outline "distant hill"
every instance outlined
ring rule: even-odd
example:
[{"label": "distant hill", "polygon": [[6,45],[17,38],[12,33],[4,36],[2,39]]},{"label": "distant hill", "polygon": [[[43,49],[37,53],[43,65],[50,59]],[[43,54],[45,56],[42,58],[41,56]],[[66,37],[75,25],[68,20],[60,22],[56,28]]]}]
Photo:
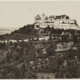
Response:
[{"label": "distant hill", "polygon": [[14,32],[15,28],[11,28],[5,27],[7,28],[0,28],[0,35],[5,34],[10,34],[13,30]]}]

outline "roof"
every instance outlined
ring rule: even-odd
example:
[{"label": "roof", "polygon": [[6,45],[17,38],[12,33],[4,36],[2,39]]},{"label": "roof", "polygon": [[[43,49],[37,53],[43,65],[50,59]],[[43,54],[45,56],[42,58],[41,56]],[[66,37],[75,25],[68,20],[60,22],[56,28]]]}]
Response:
[{"label": "roof", "polygon": [[35,18],[37,20],[41,20],[41,18],[38,14]]},{"label": "roof", "polygon": [[49,18],[61,19],[62,17],[62,19],[67,15],[61,15],[57,16],[51,15],[53,16],[49,16]]},{"label": "roof", "polygon": [[53,16],[49,16],[49,18],[55,18],[55,16],[51,15]]},{"label": "roof", "polygon": [[61,19],[61,16],[56,16],[56,19]]},{"label": "roof", "polygon": [[48,20],[48,17],[46,16],[45,20]]},{"label": "roof", "polygon": [[67,15],[61,15],[62,19],[63,18]]},{"label": "roof", "polygon": [[42,16],[45,17],[45,14],[43,12]]}]

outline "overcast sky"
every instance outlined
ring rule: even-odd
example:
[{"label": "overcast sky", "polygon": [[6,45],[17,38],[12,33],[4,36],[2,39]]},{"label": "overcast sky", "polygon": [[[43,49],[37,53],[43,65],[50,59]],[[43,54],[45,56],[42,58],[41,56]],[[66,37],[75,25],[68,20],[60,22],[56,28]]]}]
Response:
[{"label": "overcast sky", "polygon": [[12,2],[13,1],[9,2],[10,1],[4,2],[6,1],[2,2],[0,0],[0,28],[16,28],[23,27],[25,25],[34,23],[35,20],[34,19],[37,14],[38,14],[42,15],[40,14],[45,13],[45,15],[49,16],[50,15],[62,15],[66,14],[67,15],[72,19],[76,19],[78,24],[79,26],[80,24],[80,1],[41,1],[43,2],[37,1],[38,2],[34,1],[29,1],[31,2],[27,1],[22,1],[24,2],[20,1],[16,1]]}]

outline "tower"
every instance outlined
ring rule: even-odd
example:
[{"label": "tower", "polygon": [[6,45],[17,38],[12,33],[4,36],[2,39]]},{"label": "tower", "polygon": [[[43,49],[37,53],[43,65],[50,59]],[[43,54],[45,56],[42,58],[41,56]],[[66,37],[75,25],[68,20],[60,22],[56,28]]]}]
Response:
[{"label": "tower", "polygon": [[46,19],[45,18],[45,14],[43,12],[42,16],[42,20]]},{"label": "tower", "polygon": [[35,20],[41,20],[41,18],[38,14],[35,18]]}]

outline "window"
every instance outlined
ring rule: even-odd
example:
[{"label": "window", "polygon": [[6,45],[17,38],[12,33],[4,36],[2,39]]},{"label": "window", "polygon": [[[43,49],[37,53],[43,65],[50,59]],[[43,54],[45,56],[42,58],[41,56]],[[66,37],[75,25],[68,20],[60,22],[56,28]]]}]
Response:
[{"label": "window", "polygon": [[49,79],[49,77],[46,78]]},{"label": "window", "polygon": [[66,22],[63,21],[62,23],[64,24]]},{"label": "window", "polygon": [[43,31],[40,32],[43,33]]},{"label": "window", "polygon": [[41,79],[44,79],[43,75],[42,77],[41,75]]},{"label": "window", "polygon": [[39,25],[36,25],[37,28],[39,28]]}]

